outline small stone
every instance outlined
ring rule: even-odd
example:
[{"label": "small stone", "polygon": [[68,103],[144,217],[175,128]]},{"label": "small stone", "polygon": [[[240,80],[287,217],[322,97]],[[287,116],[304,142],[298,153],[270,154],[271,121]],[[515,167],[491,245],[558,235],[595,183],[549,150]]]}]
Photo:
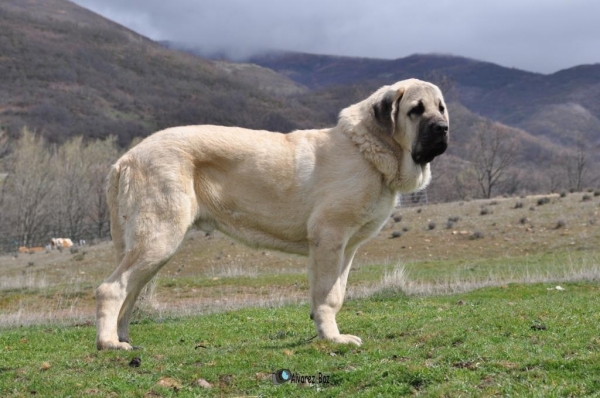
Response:
[{"label": "small stone", "polygon": [[202,388],[212,388],[212,386],[209,382],[202,378],[196,380],[195,385]]}]

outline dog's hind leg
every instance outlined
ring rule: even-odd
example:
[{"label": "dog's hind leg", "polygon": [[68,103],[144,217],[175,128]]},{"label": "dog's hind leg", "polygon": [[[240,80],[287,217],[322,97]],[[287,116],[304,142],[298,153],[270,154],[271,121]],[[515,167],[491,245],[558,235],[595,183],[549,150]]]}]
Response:
[{"label": "dog's hind leg", "polygon": [[174,253],[179,243],[170,249],[166,248],[163,252],[148,253],[134,265],[129,274],[128,281],[128,287],[126,291],[126,297],[120,309],[117,322],[117,332],[120,343],[129,343],[129,326],[131,315],[133,311],[135,303],[145,285],[154,277],[161,267],[167,263]]},{"label": "dog's hind leg", "polygon": [[156,274],[159,270],[175,253],[185,234],[185,229],[176,227],[167,223],[155,224],[156,232],[153,239],[134,243],[133,248],[126,251],[123,260],[115,271],[96,289],[97,311],[97,349],[124,349],[128,350],[133,348],[129,343],[129,320],[134,304],[142,289]]},{"label": "dog's hind leg", "polygon": [[129,278],[127,274],[129,269],[137,262],[138,252],[129,251],[124,257],[117,269],[96,289],[96,325],[97,329],[96,344],[98,350],[107,349],[124,349],[129,350],[133,347],[127,342],[120,342],[117,330],[117,326],[118,318],[121,308],[127,297],[128,283]]}]

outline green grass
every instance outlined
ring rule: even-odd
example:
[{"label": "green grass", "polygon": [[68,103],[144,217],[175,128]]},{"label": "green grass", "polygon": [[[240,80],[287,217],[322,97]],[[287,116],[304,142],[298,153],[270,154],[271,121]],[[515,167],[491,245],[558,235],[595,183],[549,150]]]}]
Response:
[{"label": "green grass", "polygon": [[[286,396],[396,396],[417,394],[425,396],[580,396],[600,393],[600,339],[597,332],[600,318],[599,284],[586,282],[562,284],[564,291],[551,290],[556,284],[510,285],[483,289],[465,294],[433,297],[409,297],[393,291],[385,291],[370,298],[347,301],[338,318],[341,331],[361,336],[366,343],[359,348],[312,340],[314,330],[307,305],[268,309],[247,309],[196,317],[138,319],[131,332],[135,343],[143,346],[144,350],[129,352],[96,352],[94,344],[94,326],[44,326],[3,330],[0,336],[0,396],[29,396],[35,392],[38,396]],[[325,374],[331,383],[306,386],[294,384],[274,385],[269,377],[270,373],[283,367],[302,375]],[[193,384],[200,377],[213,384],[213,389],[203,389]],[[129,367],[129,362],[136,356],[141,358],[141,367]]]}]

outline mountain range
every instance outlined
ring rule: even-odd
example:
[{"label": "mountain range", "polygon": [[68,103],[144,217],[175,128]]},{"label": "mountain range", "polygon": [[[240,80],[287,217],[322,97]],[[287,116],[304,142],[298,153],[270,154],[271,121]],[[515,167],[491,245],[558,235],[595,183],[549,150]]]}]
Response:
[{"label": "mountain range", "polygon": [[[277,51],[255,55],[241,62],[225,59],[211,59],[194,46],[170,42],[155,42],[67,0],[3,0],[0,4],[0,127],[14,139],[24,125],[34,129],[52,142],[61,142],[77,134],[92,139],[116,135],[125,147],[132,139],[169,126],[192,124],[222,124],[286,132],[299,128],[327,127],[335,124],[340,109],[364,98],[380,86],[411,77],[432,81],[442,88],[449,102],[452,137],[448,158],[452,161],[447,170],[459,169],[469,161],[469,145],[481,124],[495,122],[505,128],[524,150],[516,165],[531,175],[543,175],[551,163],[565,153],[584,146],[594,162],[600,159],[600,64],[578,66],[547,75],[539,74],[457,56],[436,54],[418,54],[394,60],[319,55]],[[541,183],[528,189],[545,190]]]}]

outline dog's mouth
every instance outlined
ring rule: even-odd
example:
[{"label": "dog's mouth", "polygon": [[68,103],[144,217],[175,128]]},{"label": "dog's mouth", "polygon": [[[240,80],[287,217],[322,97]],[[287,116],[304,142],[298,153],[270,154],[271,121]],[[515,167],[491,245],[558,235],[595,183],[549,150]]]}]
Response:
[{"label": "dog's mouth", "polygon": [[417,153],[413,153],[413,158],[414,162],[420,165],[424,165],[431,162],[436,157],[444,153],[447,149],[448,145],[446,141],[442,140],[443,141],[439,141],[432,146],[426,150],[423,150]]}]

